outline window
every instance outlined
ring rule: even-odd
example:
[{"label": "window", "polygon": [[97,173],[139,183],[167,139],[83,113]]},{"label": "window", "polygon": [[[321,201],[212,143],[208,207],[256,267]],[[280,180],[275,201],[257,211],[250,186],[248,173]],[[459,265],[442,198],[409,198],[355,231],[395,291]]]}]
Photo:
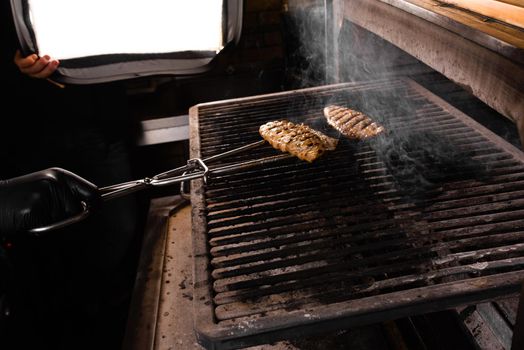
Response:
[{"label": "window", "polygon": [[66,59],[107,54],[127,53],[131,54],[162,53],[186,51],[219,51],[222,46],[222,1],[210,0],[177,1],[155,0],[96,0],[82,1],[60,0],[29,0],[30,18],[34,31],[39,53],[46,54],[58,59]]},{"label": "window", "polygon": [[58,80],[73,83],[89,83],[155,74],[192,74],[205,71],[213,58],[229,43],[236,41],[240,35],[242,4],[241,0],[87,0],[11,0],[13,7],[20,42],[26,53],[35,52],[40,55],[46,54],[61,61]]}]

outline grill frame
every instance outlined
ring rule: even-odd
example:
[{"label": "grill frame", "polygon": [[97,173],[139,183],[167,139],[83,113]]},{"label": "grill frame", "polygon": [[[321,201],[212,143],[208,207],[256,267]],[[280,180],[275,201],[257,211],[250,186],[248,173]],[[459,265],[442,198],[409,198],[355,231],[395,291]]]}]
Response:
[{"label": "grill frame", "polygon": [[[199,341],[207,349],[227,349],[244,347],[294,337],[362,325],[469,304],[479,303],[518,293],[524,276],[524,271],[509,272],[416,288],[340,302],[334,304],[318,306],[305,310],[292,311],[287,314],[260,318],[252,322],[241,322],[226,326],[216,322],[213,297],[213,280],[210,269],[208,230],[206,215],[205,188],[203,180],[197,179],[192,181],[191,192],[193,237],[195,332]],[[233,106],[239,104],[255,104],[272,99],[291,98],[299,94],[312,94],[322,92],[334,92],[339,89],[358,89],[366,85],[362,83],[344,83],[272,94],[200,104],[190,109],[190,158],[202,158],[199,118],[199,110],[208,107]],[[413,81],[408,79],[400,79],[391,82],[406,85],[421,94],[428,100],[478,133],[516,160],[524,164],[524,154],[492,132]],[[384,80],[376,83],[384,84]]]}]

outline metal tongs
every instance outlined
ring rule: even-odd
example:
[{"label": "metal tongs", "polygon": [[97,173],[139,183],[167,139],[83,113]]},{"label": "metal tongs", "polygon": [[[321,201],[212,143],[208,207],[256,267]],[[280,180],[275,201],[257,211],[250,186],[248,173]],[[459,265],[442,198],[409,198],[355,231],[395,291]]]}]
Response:
[{"label": "metal tongs", "polygon": [[[207,165],[230,156],[241,153],[255,148],[264,144],[266,140],[261,140],[256,142],[228,151],[203,159],[197,158],[189,159],[186,165],[155,175],[155,176],[99,188],[100,195],[103,201],[107,201],[133,193],[148,188],[153,188],[166,186],[181,183],[181,191],[183,193],[184,183],[194,179],[203,178],[204,183],[207,183],[207,179],[211,176],[242,170],[258,165],[265,164],[283,159],[292,158],[291,154],[282,154],[249,161],[240,163],[230,164],[210,169]],[[82,201],[81,203],[83,208],[82,212],[72,217],[51,225],[35,228],[28,231],[34,234],[40,234],[67,226],[85,219],[90,213],[90,209],[86,203]]]}]

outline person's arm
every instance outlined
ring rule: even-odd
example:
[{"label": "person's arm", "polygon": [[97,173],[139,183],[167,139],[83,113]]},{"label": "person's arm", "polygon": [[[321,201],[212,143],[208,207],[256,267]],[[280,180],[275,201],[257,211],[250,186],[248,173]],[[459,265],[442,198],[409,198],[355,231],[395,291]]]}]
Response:
[{"label": "person's arm", "polygon": [[17,50],[14,58],[14,62],[21,72],[31,77],[36,78],[45,79],[50,77],[57,68],[60,61],[52,59],[47,55],[40,57],[36,54],[32,54],[24,57],[19,50]]},{"label": "person's arm", "polygon": [[55,223],[79,214],[83,210],[82,201],[90,208],[95,206],[101,201],[97,186],[82,178],[68,171],[58,168],[51,168],[0,182],[0,236],[11,236],[24,233],[31,229]]}]

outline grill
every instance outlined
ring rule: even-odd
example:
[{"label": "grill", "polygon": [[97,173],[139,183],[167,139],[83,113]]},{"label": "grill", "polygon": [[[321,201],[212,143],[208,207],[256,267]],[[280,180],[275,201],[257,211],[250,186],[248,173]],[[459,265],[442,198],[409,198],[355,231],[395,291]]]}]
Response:
[{"label": "grill", "polygon": [[[196,179],[192,184],[195,330],[202,345],[210,349],[236,348],[319,332],[366,324],[488,300],[518,292],[524,274],[524,157],[521,152],[408,78],[333,85],[268,95],[202,104],[190,109],[191,156],[205,158],[259,140],[258,127],[267,121],[284,118],[296,122],[304,122],[329,133],[322,116],[322,108],[329,103],[354,106],[384,123],[390,131],[428,132],[445,136],[453,148],[467,152],[486,169],[482,179],[455,168],[456,174],[426,191],[432,195],[418,199],[404,193],[371,143],[341,140],[337,149],[311,164],[295,159],[286,159],[233,173],[211,176],[206,183]],[[277,151],[267,146],[223,160],[222,164],[237,163],[274,155]]]}]

